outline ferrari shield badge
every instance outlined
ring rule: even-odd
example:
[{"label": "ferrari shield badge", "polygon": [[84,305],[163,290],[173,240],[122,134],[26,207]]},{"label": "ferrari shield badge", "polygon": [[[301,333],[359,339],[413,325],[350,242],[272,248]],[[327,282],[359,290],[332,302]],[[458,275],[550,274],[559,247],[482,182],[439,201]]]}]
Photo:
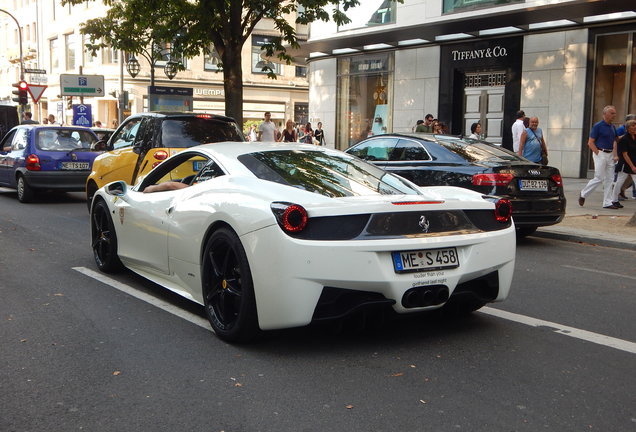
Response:
[{"label": "ferrari shield badge", "polygon": [[124,225],[122,224],[124,223],[125,209],[123,208],[119,208],[119,212],[120,224]]}]

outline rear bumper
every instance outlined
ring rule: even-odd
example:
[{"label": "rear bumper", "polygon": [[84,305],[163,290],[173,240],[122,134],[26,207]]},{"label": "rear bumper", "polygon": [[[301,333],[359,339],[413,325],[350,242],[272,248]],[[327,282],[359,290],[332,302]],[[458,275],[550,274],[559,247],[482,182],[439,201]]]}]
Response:
[{"label": "rear bumper", "polygon": [[64,191],[84,191],[87,178],[91,171],[25,171],[22,172],[28,185],[34,189],[40,189]]},{"label": "rear bumper", "polygon": [[524,199],[509,197],[512,204],[513,210],[512,216],[516,227],[526,227],[533,226],[535,227],[552,225],[561,222],[565,215],[566,204],[566,200],[564,196],[551,197],[538,199]]}]

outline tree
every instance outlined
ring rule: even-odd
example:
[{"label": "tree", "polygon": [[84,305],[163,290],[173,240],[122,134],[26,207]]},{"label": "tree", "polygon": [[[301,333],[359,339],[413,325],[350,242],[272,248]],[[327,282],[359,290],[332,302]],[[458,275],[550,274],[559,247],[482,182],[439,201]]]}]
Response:
[{"label": "tree", "polygon": [[[350,22],[345,13],[350,7],[360,4],[358,0],[135,0],[100,0],[106,5],[111,7],[106,16],[89,20],[81,26],[81,33],[89,36],[91,44],[88,48],[94,52],[101,47],[109,46],[134,54],[139,54],[156,61],[158,56],[153,47],[162,42],[172,43],[173,53],[187,57],[191,57],[202,52],[209,53],[211,43],[221,60],[219,66],[223,74],[226,100],[226,115],[234,117],[238,124],[242,124],[243,82],[241,50],[258,22],[265,18],[272,19],[275,27],[279,33],[270,43],[262,47],[266,56],[290,64],[293,59],[286,49],[300,47],[295,27],[284,18],[292,13],[297,12],[296,24],[308,24],[317,20],[326,21],[332,19],[339,25]],[[87,0],[62,0],[62,4],[82,4]],[[263,70],[268,72],[269,78],[275,78],[272,68],[266,66]]]}]

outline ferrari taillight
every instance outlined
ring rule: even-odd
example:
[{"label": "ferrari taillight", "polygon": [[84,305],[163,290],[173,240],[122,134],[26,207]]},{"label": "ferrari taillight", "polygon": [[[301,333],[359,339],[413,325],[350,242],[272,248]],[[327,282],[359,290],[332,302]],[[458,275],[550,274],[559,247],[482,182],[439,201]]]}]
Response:
[{"label": "ferrari taillight", "polygon": [[510,201],[506,199],[499,199],[495,204],[495,217],[497,221],[503,223],[507,223],[510,219],[512,215],[512,205]]},{"label": "ferrari taillight", "polygon": [[278,223],[285,232],[290,233],[297,233],[303,230],[307,226],[308,220],[308,214],[304,207],[297,204],[276,202],[278,203],[272,203],[271,208],[276,218]]},{"label": "ferrari taillight", "polygon": [[472,184],[476,186],[507,186],[514,177],[513,174],[507,173],[482,173],[473,175]]},{"label": "ferrari taillight", "polygon": [[34,154],[31,154],[26,157],[25,162],[25,163],[27,170],[33,171],[37,171],[41,170],[40,161],[38,156]]}]

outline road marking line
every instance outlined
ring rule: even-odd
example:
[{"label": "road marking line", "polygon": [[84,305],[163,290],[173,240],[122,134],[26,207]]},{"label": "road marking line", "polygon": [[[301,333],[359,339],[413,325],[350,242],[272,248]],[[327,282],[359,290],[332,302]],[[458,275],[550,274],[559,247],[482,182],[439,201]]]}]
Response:
[{"label": "road marking line", "polygon": [[125,293],[150,304],[172,314],[212,332],[209,322],[201,317],[179,308],[150,295],[142,292],[130,286],[109,277],[103,274],[84,267],[73,267],[73,269],[85,275],[101,282]]},{"label": "road marking line", "polygon": [[636,343],[603,335],[601,334],[566,326],[552,322],[525,316],[489,307],[484,307],[478,310],[483,313],[501,318],[534,327],[546,327],[551,329],[556,333],[580,339],[597,344],[606,346],[631,353],[636,355]]},{"label": "road marking line", "polygon": [[567,265],[561,265],[561,267],[563,267],[578,270],[582,270],[601,274],[620,277],[636,280],[636,277],[634,276],[625,275],[617,273],[608,272],[600,270],[585,268]]},{"label": "road marking line", "polygon": [[[482,307],[479,312],[534,327],[547,327],[560,334],[577,338],[631,353],[636,354],[636,343],[631,342],[583,330],[558,324],[553,322],[537,319],[489,307]],[[73,269],[85,275],[150,304],[207,330],[213,332],[207,320],[147,294],[98,272],[82,267],[74,267]]]}]

